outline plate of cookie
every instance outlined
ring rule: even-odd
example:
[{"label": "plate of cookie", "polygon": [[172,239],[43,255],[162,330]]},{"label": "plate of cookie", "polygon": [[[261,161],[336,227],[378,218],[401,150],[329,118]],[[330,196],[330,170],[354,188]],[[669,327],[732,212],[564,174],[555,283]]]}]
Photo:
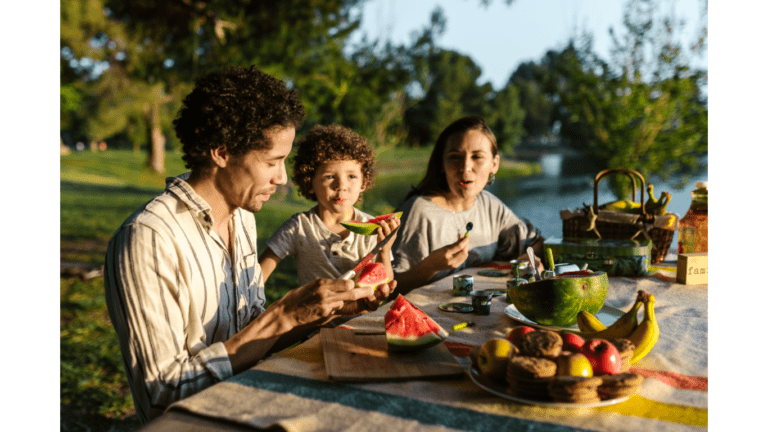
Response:
[{"label": "plate of cookie", "polygon": [[[578,326],[575,324],[569,327],[564,327],[550,326],[539,324],[525,317],[522,313],[518,311],[514,304],[510,304],[505,309],[505,314],[512,319],[534,327],[557,330],[578,330]],[[625,313],[619,309],[604,305],[602,309],[594,315],[605,325],[608,326],[615,322],[620,317]]]},{"label": "plate of cookie", "polygon": [[[557,377],[553,379],[533,379],[526,381],[528,385],[515,388],[506,382],[500,382],[492,380],[482,374],[473,364],[468,368],[468,373],[472,381],[480,388],[490,393],[508,400],[529,405],[534,405],[557,408],[592,408],[613,405],[626,401],[636,390],[634,383],[632,388],[625,392],[611,393],[606,394],[600,391],[603,385],[603,379],[599,377],[584,378],[578,377]],[[602,393],[602,397],[598,395]]]}]

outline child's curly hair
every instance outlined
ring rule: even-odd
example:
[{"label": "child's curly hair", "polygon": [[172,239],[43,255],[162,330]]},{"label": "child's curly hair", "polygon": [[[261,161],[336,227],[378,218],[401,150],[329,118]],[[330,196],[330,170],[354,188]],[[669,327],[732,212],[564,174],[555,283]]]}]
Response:
[{"label": "child's curly hair", "polygon": [[294,159],[293,180],[303,197],[316,201],[316,194],[309,192],[312,188],[312,180],[316,171],[323,163],[338,160],[353,160],[360,163],[363,179],[363,190],[367,190],[372,187],[375,174],[374,167],[374,153],[369,146],[366,138],[345,127],[333,124],[328,126],[315,125],[305,137],[297,143],[297,153]]},{"label": "child's curly hair", "polygon": [[185,98],[177,117],[173,122],[176,134],[183,145],[183,159],[187,168],[193,171],[207,169],[210,163],[209,156],[210,150],[224,144],[232,156],[239,157],[251,150],[267,150],[272,143],[265,139],[264,132],[274,127],[300,127],[305,117],[305,112],[296,91],[288,89],[284,82],[265,73],[254,66],[247,68],[239,66],[230,66],[207,75],[197,80],[195,88]]}]

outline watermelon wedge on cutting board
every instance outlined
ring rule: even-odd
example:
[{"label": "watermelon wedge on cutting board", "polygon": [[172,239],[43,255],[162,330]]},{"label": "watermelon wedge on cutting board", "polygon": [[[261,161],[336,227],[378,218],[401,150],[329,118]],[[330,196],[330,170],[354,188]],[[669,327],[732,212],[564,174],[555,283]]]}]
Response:
[{"label": "watermelon wedge on cutting board", "polygon": [[323,353],[323,359],[327,375],[332,381],[358,382],[397,381],[419,379],[464,377],[466,373],[458,363],[445,344],[439,344],[428,349],[409,352],[393,352],[388,349],[383,329],[377,333],[366,331],[358,332],[352,329],[334,328],[320,328],[320,341]]},{"label": "watermelon wedge on cutting board", "polygon": [[441,342],[448,336],[448,332],[417,307],[400,294],[385,315],[385,331],[388,349],[392,351],[414,351],[424,349],[435,345]]}]

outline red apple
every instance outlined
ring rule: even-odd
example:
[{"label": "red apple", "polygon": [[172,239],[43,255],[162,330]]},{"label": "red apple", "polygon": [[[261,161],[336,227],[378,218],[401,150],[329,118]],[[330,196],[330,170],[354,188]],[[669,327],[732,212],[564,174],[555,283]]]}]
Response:
[{"label": "red apple", "polygon": [[565,352],[557,358],[557,370],[556,374],[560,376],[570,376],[593,377],[593,370],[589,359],[584,355],[580,353],[570,353],[566,354]]},{"label": "red apple", "polygon": [[509,341],[515,346],[519,346],[520,342],[522,336],[528,333],[537,330],[533,327],[529,326],[516,326],[511,329],[508,334],[506,338]]},{"label": "red apple", "polygon": [[563,342],[562,350],[566,351],[579,352],[584,345],[585,341],[582,337],[574,333],[567,332],[563,332],[561,335]]},{"label": "red apple", "polygon": [[587,357],[592,367],[594,375],[613,374],[621,373],[622,369],[622,360],[618,349],[612,344],[606,340],[602,339],[594,339],[585,343],[580,352]]}]

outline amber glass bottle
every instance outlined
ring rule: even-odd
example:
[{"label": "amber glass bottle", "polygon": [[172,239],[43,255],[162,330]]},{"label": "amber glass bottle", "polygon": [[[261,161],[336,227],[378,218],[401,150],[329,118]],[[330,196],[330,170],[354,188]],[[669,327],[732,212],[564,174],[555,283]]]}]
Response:
[{"label": "amber glass bottle", "polygon": [[695,189],[692,193],[692,202],[690,207],[686,214],[679,222],[678,243],[678,253],[708,253],[708,197],[707,182],[695,182]]}]

